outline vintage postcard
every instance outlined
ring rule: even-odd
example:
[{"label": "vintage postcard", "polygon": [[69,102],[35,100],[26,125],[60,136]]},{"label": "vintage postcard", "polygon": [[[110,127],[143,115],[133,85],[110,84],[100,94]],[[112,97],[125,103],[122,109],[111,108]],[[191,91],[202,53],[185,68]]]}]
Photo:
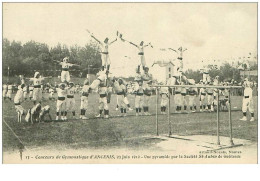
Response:
[{"label": "vintage postcard", "polygon": [[163,163],[172,164],[178,163],[207,164],[211,163],[238,164],[257,164],[258,130],[258,73],[257,28],[257,3],[3,3],[2,76],[2,147],[4,164],[55,163],[119,163]]}]

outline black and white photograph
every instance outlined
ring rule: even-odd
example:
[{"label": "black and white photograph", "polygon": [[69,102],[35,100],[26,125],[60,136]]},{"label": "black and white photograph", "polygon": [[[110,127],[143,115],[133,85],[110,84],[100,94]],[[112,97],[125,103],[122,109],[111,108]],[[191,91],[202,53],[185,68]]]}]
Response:
[{"label": "black and white photograph", "polygon": [[258,13],[258,2],[246,3],[233,2],[225,3],[180,3],[175,2],[161,3],[100,3],[64,3],[35,3],[31,2],[23,3],[3,2],[2,8],[2,164],[76,164],[80,163],[89,164],[126,164],[130,163],[139,164],[258,164]]}]

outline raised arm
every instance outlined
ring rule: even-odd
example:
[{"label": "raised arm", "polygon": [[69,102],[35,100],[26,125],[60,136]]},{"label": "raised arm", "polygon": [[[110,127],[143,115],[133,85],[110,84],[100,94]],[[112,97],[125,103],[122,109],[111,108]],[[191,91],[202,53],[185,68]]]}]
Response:
[{"label": "raised arm", "polygon": [[69,63],[67,63],[70,67],[75,66],[80,66],[80,65]]},{"label": "raised arm", "polygon": [[151,43],[146,44],[148,45],[144,45],[144,47],[150,46],[152,49],[153,47]]},{"label": "raised arm", "polygon": [[133,45],[138,48],[138,45],[134,44],[134,43],[122,38],[120,39],[124,42],[125,41],[132,45]]},{"label": "raised arm", "polygon": [[168,49],[177,53],[177,51],[172,48],[168,48]]},{"label": "raised arm", "polygon": [[91,33],[91,37],[95,40],[100,44],[102,44],[101,41],[100,41],[92,34]]},{"label": "raised arm", "polygon": [[129,42],[130,44],[136,46],[134,47],[138,47],[139,46],[133,43],[134,42]]},{"label": "raised arm", "polygon": [[95,40],[100,44],[102,44],[101,41],[100,41],[95,37],[93,33],[91,33],[87,28],[86,30],[94,40]]},{"label": "raised arm", "polygon": [[52,61],[59,64],[61,64],[62,62],[55,60]]},{"label": "raised arm", "polygon": [[117,37],[116,39],[109,43],[109,45],[111,45],[115,42],[117,41]]}]

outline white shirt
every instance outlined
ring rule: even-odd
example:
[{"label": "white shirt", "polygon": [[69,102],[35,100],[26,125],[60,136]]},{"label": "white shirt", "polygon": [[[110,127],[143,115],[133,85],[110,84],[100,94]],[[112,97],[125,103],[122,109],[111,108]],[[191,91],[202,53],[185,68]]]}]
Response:
[{"label": "white shirt", "polygon": [[160,92],[166,94],[168,94],[168,87],[161,87]]},{"label": "white shirt", "polygon": [[88,95],[88,93],[90,86],[88,85],[84,85],[82,89],[82,96],[87,95]]},{"label": "white shirt", "polygon": [[42,80],[43,82],[44,78],[32,78],[29,80],[33,81],[33,85],[36,86],[42,85]]},{"label": "white shirt", "polygon": [[23,100],[23,89],[20,88],[20,90],[19,88],[14,98],[14,103],[21,103]]},{"label": "white shirt", "polygon": [[252,88],[248,87],[245,87],[244,92],[244,96],[249,96],[249,98],[252,98],[252,92],[253,92]]},{"label": "white shirt", "polygon": [[68,68],[72,66],[73,65],[67,62],[62,62],[60,63],[62,67],[62,69],[70,69]]},{"label": "white shirt", "polygon": [[108,44],[104,43],[101,43],[102,48],[102,52],[108,52]]},{"label": "white shirt", "polygon": [[27,92],[27,88],[26,85],[23,89],[24,92]]},{"label": "white shirt", "polygon": [[13,86],[12,85],[8,85],[8,90],[12,90]]},{"label": "white shirt", "polygon": [[6,91],[7,91],[8,87],[5,83],[3,86],[3,90]]},{"label": "white shirt", "polygon": [[144,53],[144,47],[142,46],[138,46],[139,52],[140,53]]},{"label": "white shirt", "polygon": [[67,95],[74,96],[74,95],[76,92],[76,88],[74,87],[70,87],[72,88],[68,87],[67,90]]},{"label": "white shirt", "polygon": [[67,90],[65,89],[63,90],[59,88],[57,90],[58,97],[66,97]]},{"label": "white shirt", "polygon": [[204,93],[202,94],[206,93],[205,88],[200,88],[200,92],[201,94]]},{"label": "white shirt", "polygon": [[98,74],[98,79],[102,80],[100,81],[105,81],[107,76],[106,75],[105,71],[100,71]]}]

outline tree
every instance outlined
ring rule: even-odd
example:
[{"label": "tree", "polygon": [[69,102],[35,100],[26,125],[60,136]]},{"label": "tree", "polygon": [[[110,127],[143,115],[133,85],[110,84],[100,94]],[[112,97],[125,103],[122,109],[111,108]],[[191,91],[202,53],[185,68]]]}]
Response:
[{"label": "tree", "polygon": [[189,69],[188,70],[184,72],[184,73],[188,79],[194,79],[197,84],[202,78],[202,74],[199,70],[195,70]]}]

